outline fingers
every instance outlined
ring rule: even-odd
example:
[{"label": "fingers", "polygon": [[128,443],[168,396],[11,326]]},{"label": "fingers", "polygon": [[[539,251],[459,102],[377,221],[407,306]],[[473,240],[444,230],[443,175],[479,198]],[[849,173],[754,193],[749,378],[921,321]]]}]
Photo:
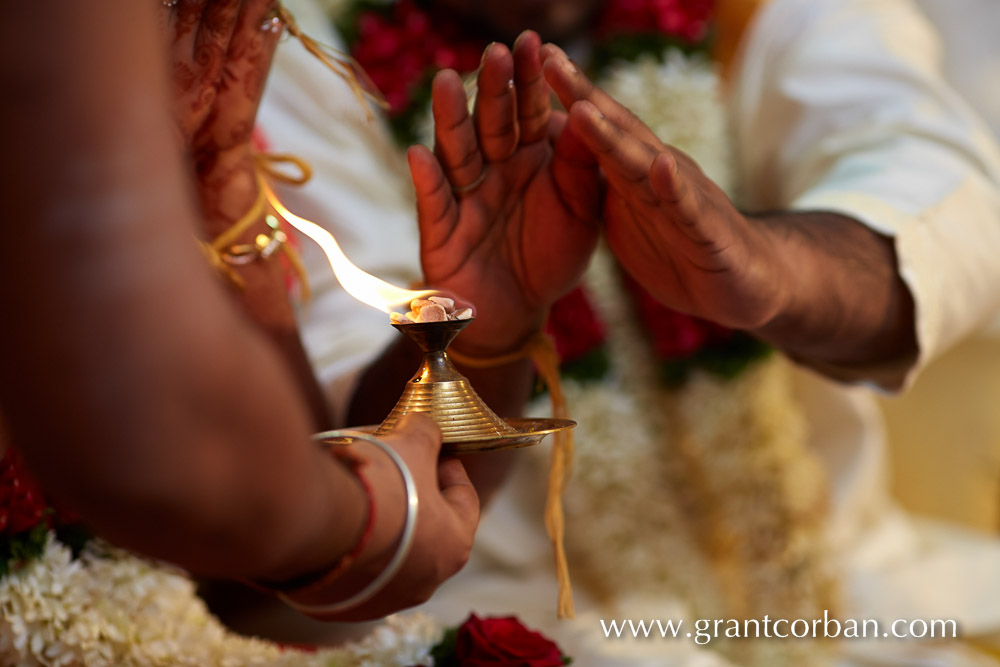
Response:
[{"label": "fingers", "polygon": [[435,154],[440,162],[445,176],[454,190],[471,189],[481,177],[485,166],[482,153],[480,152],[474,124],[468,112],[468,105],[464,87],[458,74],[452,70],[443,70],[435,76],[432,85],[432,110],[435,128]]},{"label": "fingers", "polygon": [[432,419],[426,415],[411,412],[405,415],[399,422],[393,433],[398,435],[412,446],[425,450],[436,457],[440,450],[442,441],[440,430]]},{"label": "fingers", "polygon": [[205,66],[215,66],[204,71],[204,79],[214,81],[222,62],[224,54],[228,51],[229,44],[239,16],[242,3],[238,0],[219,0],[208,3],[194,36],[193,51],[195,62]]},{"label": "fingers", "polygon": [[476,97],[475,122],[481,150],[487,161],[500,161],[510,156],[516,148],[519,140],[518,127],[516,122],[518,105],[514,82],[514,62],[508,49],[503,44],[493,43],[484,52],[478,80],[478,91]]},{"label": "fingers", "polygon": [[437,158],[424,146],[412,146],[406,154],[416,195],[418,220],[422,253],[433,251],[443,244],[453,232],[459,220],[459,210],[449,182]]},{"label": "fingers", "polygon": [[441,492],[446,502],[452,508],[459,520],[462,527],[465,531],[474,531],[478,524],[479,516],[479,500],[478,495],[461,461],[454,458],[449,458],[440,461],[438,465],[438,479]]},{"label": "fingers", "polygon": [[532,143],[546,138],[551,112],[550,89],[543,75],[540,53],[541,41],[536,32],[526,30],[516,40],[513,47],[514,77],[517,94],[517,118],[521,144]]},{"label": "fingers", "polygon": [[577,101],[588,101],[625,132],[633,135],[643,141],[655,144],[658,140],[651,130],[629,110],[620,104],[591,82],[575,64],[571,62],[562,50],[551,44],[545,44],[540,51],[545,78],[556,94],[565,108],[570,109]]},{"label": "fingers", "polygon": [[594,222],[600,217],[603,189],[597,159],[575,131],[568,127],[568,120],[564,114],[553,114],[550,124],[550,134],[554,139],[554,151],[552,163],[552,173],[562,200],[578,219]]},{"label": "fingers", "polygon": [[657,206],[658,199],[649,182],[649,173],[658,152],[651,146],[629,134],[606,117],[589,101],[575,103],[570,112],[569,126],[594,155],[608,179],[626,198],[636,200],[650,206]]},{"label": "fingers", "polygon": [[[281,31],[272,29],[268,17],[276,5],[276,0],[244,0],[239,3],[239,10],[215,87],[216,93],[211,113],[194,139],[196,152],[220,152],[249,142],[273,54]],[[227,12],[219,21],[230,19]],[[232,0],[224,0],[218,4],[229,4]]]},{"label": "fingers", "polygon": [[185,53],[193,54],[194,50],[193,45],[198,26],[206,7],[207,0],[179,0],[177,4],[170,8],[173,32],[172,41],[174,45],[186,45]]}]

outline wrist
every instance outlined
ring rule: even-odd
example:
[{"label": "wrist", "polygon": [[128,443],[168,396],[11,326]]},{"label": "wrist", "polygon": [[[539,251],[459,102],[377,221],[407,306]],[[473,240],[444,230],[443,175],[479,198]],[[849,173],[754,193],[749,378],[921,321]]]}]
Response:
[{"label": "wrist", "polygon": [[309,529],[285,551],[292,554],[279,565],[268,568],[265,575],[255,577],[250,584],[274,591],[292,591],[312,588],[347,560],[354,562],[362,548],[370,541],[376,514],[373,490],[355,463],[341,459],[334,460],[325,452],[316,452],[321,459],[316,467],[316,484],[319,488],[322,499],[314,512],[303,512],[302,515],[315,517],[309,523]]},{"label": "wrist", "polygon": [[747,326],[740,327],[761,338],[773,342],[771,336],[773,332],[785,329],[803,313],[800,301],[801,285],[810,280],[808,265],[793,265],[789,259],[796,257],[797,250],[791,240],[795,232],[786,228],[787,221],[780,217],[755,216],[745,215],[746,227],[752,236],[752,242],[748,244],[751,267],[748,274],[753,276],[754,290],[757,301],[755,311],[749,315]]},{"label": "wrist", "polygon": [[545,311],[519,318],[516,322],[506,321],[491,321],[486,318],[477,318],[449,347],[449,353],[457,357],[484,359],[493,359],[511,357],[511,363],[524,356],[523,352],[533,339],[543,331],[547,315]]},{"label": "wrist", "polygon": [[354,466],[356,475],[362,480],[370,502],[369,520],[360,541],[346,557],[342,556],[334,565],[302,586],[279,589],[280,597],[293,606],[307,613],[337,613],[321,611],[324,606],[338,606],[340,601],[347,601],[373,586],[379,587],[375,581],[395,567],[393,562],[406,541],[406,527],[413,522],[408,520],[408,491],[407,484],[393,460],[377,446],[358,439],[349,445],[332,445],[348,453],[357,462]]},{"label": "wrist", "polygon": [[248,145],[233,148],[206,155],[194,155],[199,200],[204,220],[206,236],[214,238],[226,232],[231,226],[251,209],[258,195],[258,185],[253,156]]}]

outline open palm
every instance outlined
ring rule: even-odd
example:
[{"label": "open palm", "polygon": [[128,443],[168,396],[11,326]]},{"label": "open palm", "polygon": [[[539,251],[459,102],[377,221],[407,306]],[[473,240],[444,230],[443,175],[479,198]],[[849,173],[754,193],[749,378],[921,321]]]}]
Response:
[{"label": "open palm", "polygon": [[621,263],[654,297],[669,307],[736,328],[755,328],[770,320],[778,310],[780,258],[775,258],[765,236],[758,232],[688,155],[663,143],[639,119],[598,88],[557,48],[547,44],[543,51],[546,78],[570,113],[568,127],[590,150],[608,183],[603,218],[608,243]]},{"label": "open palm", "polygon": [[468,114],[464,89],[456,73],[445,70],[435,79],[433,108],[436,128],[436,156],[420,146],[410,149],[409,158],[417,193],[421,235],[421,257],[427,284],[455,293],[478,306],[477,321],[462,338],[466,348],[492,353],[513,347],[540,326],[549,305],[576,284],[598,239],[596,219],[600,203],[596,163],[572,132],[564,131],[565,115],[551,113],[548,85],[542,79],[538,36],[527,32],[515,45],[513,55],[503,45],[493,44],[484,56],[474,117]]}]

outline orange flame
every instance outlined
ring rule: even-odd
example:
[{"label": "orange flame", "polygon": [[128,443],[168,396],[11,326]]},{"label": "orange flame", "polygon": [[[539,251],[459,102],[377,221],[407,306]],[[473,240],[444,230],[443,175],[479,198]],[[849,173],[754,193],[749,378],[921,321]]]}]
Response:
[{"label": "orange flame", "polygon": [[388,314],[398,307],[407,307],[411,300],[428,296],[437,293],[432,290],[408,290],[395,286],[373,276],[353,265],[343,252],[332,234],[315,223],[300,217],[289,211],[280,201],[267,183],[261,182],[271,207],[287,222],[317,243],[326,255],[336,277],[344,289],[356,299]]}]

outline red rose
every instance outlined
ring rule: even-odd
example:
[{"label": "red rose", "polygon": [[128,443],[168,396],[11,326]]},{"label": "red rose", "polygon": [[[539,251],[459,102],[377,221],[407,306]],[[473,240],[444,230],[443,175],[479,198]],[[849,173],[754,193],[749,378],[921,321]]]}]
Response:
[{"label": "red rose", "polygon": [[40,489],[24,468],[19,456],[14,449],[9,447],[0,462],[0,535],[15,535],[26,531],[45,520],[47,506]]},{"label": "red rose", "polygon": [[547,331],[554,339],[557,352],[563,362],[575,361],[601,346],[606,338],[604,328],[593,309],[583,288],[577,287],[552,305],[547,325]]},{"label": "red rose", "polygon": [[604,38],[616,35],[647,33],[651,30],[692,42],[705,38],[706,24],[713,10],[714,0],[611,0],[606,4],[598,26],[598,34]]},{"label": "red rose", "polygon": [[458,630],[456,645],[457,662],[465,667],[561,667],[564,663],[562,653],[556,644],[539,633],[527,629],[514,617],[480,619],[473,614]]},{"label": "red rose", "polygon": [[688,359],[704,348],[724,345],[733,335],[732,330],[709,321],[673,310],[660,303],[627,273],[623,273],[623,283],[633,297],[638,316],[651,342],[656,358],[665,361],[671,361]]}]

